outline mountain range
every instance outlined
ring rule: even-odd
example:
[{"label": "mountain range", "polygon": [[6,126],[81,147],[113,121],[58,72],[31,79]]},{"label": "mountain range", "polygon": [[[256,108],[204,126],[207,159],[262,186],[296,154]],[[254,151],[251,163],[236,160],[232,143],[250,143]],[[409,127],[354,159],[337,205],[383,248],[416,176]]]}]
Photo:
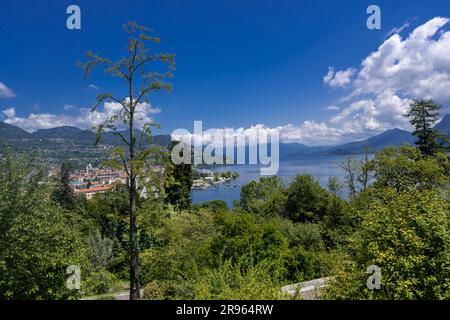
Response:
[{"label": "mountain range", "polygon": [[[298,156],[307,155],[337,155],[358,154],[363,153],[365,145],[367,144],[370,152],[378,151],[388,146],[397,146],[405,144],[413,145],[415,141],[415,137],[409,132],[401,129],[395,128],[361,141],[357,141],[335,146],[310,147],[299,143],[284,143],[280,144],[280,158],[285,159],[294,158]],[[95,133],[89,130],[84,130],[74,127],[66,126],[48,129],[41,129],[34,132],[30,133],[16,126],[8,124],[4,122],[0,122],[0,139],[4,140],[10,145],[19,149],[23,149],[36,145],[41,147],[47,144],[63,144],[77,146],[87,146],[92,147],[95,140]],[[102,142],[105,145],[124,145],[119,137],[110,132],[104,132]],[[434,128],[445,134],[450,135],[450,114],[447,114]],[[152,143],[157,145],[166,146],[170,143],[170,135],[155,135]],[[137,129],[136,134],[139,143],[142,135]],[[128,130],[121,133],[128,135]]]},{"label": "mountain range", "polygon": [[[4,139],[9,144],[14,147],[23,144],[29,145],[30,143],[37,142],[58,142],[60,143],[65,141],[71,144],[80,145],[93,145],[96,137],[96,133],[90,130],[83,130],[75,127],[65,126],[47,129],[40,129],[34,132],[30,133],[16,126],[8,124],[4,122],[0,122],[0,139]],[[112,145],[123,145],[123,143],[119,137],[111,132],[103,132],[101,144]],[[170,141],[170,135],[155,135],[153,138],[153,143],[157,145],[168,145]],[[140,131],[136,130],[137,141],[139,144],[142,136]],[[128,131],[121,131],[123,135],[128,136]]]},{"label": "mountain range", "polygon": [[[400,146],[405,144],[414,145],[416,139],[412,133],[401,129],[395,128],[361,141],[356,141],[335,146],[321,147],[309,147],[302,144],[295,143],[287,145],[280,145],[280,158],[294,158],[298,156],[310,154],[319,155],[340,155],[363,154],[366,145],[366,143],[371,153],[381,150],[386,147],[391,146]],[[450,135],[450,114],[446,114],[440,122],[435,125],[434,129],[438,130],[440,133]]]}]

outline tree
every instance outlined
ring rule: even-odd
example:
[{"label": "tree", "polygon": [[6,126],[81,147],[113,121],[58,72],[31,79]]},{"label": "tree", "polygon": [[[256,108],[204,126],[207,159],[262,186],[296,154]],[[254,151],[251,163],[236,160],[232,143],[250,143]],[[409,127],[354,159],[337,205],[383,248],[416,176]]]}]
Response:
[{"label": "tree", "polygon": [[417,189],[419,190],[437,188],[443,188],[447,186],[449,182],[448,174],[449,164],[448,157],[442,153],[436,153],[435,156],[424,156],[417,148],[409,146],[401,147],[389,147],[376,154],[372,162],[373,166],[375,179],[374,185],[375,189],[388,188],[392,188],[397,192]]},{"label": "tree", "polygon": [[72,168],[71,164],[65,161],[61,164],[60,169],[59,180],[56,188],[53,194],[54,200],[66,209],[70,210],[74,209],[75,205],[75,198],[72,189],[70,185],[70,176]]},{"label": "tree", "polygon": [[[143,174],[143,166],[146,160],[152,152],[152,148],[146,146],[143,141],[151,142],[151,127],[157,125],[151,122],[142,123],[141,128],[137,128],[141,121],[139,117],[149,104],[149,95],[160,90],[171,91],[171,85],[164,80],[173,76],[170,71],[174,70],[174,55],[166,53],[155,53],[146,46],[151,43],[159,43],[161,39],[147,34],[152,31],[144,26],[140,26],[133,22],[129,22],[123,26],[128,37],[127,44],[126,56],[116,61],[95,54],[90,51],[86,52],[87,62],[81,64],[84,70],[84,74],[86,78],[97,65],[106,65],[104,72],[125,82],[127,93],[126,97],[117,97],[110,93],[104,93],[97,96],[97,102],[91,110],[95,111],[103,102],[115,102],[119,109],[97,128],[97,142],[101,141],[102,133],[106,130],[110,130],[119,137],[127,149],[120,147],[114,149],[112,155],[119,160],[114,160],[114,165],[123,167],[129,178],[129,218],[130,264],[130,300],[140,299],[140,291],[138,261],[137,216],[137,183],[139,176]],[[163,63],[165,72],[149,71],[146,67],[151,63]],[[128,132],[121,132],[117,124],[122,122],[127,126]],[[137,134],[136,129],[141,129],[141,144],[137,144]],[[136,93],[136,86],[140,86]]]},{"label": "tree", "polygon": [[364,159],[359,160],[348,157],[345,162],[339,163],[338,164],[345,173],[345,179],[348,190],[349,191],[350,199],[354,199],[369,186],[373,178],[372,173],[373,169],[372,167],[372,163],[369,159],[369,148],[366,142],[364,149]]},{"label": "tree", "polygon": [[288,189],[287,193],[286,208],[286,217],[295,222],[314,222],[322,219],[326,213],[328,202],[328,197],[329,195],[327,191],[321,187],[314,177],[308,174],[303,174],[295,177]]},{"label": "tree", "polygon": [[[166,202],[174,206],[179,210],[181,210],[189,208],[191,204],[191,198],[190,194],[193,183],[193,174],[192,165],[183,163],[178,164],[174,164],[170,156],[166,158],[165,170],[166,182],[166,186],[165,190],[166,194]],[[169,149],[169,156],[171,153],[172,149],[177,142],[172,142]],[[184,155],[180,154],[180,158]]]},{"label": "tree", "polygon": [[240,195],[240,199],[236,204],[245,211],[254,214],[265,216],[280,216],[284,214],[285,204],[286,201],[285,188],[282,181],[279,177],[265,177],[260,178],[259,182],[253,181],[243,186]]},{"label": "tree", "polygon": [[81,230],[84,222],[76,212],[69,212],[50,199],[52,194],[51,185],[40,167],[36,165],[35,158],[30,156],[13,157],[9,150],[5,150],[0,156],[0,299],[66,299],[79,296],[77,291],[66,289],[67,274],[66,269],[71,265],[80,266],[82,272],[89,269],[89,253]]},{"label": "tree", "polygon": [[[368,206],[361,214],[363,218],[361,225],[351,240],[352,245],[347,248],[348,256],[334,273],[336,282],[330,284],[327,291],[330,299],[379,299],[383,300],[392,299],[424,299],[429,300],[450,298],[450,222],[448,196],[439,190],[414,190],[397,193],[393,188],[384,188],[379,191],[378,196],[369,199]],[[381,269],[381,290],[368,290],[365,283],[370,275],[366,273],[367,266],[376,265]]]},{"label": "tree", "polygon": [[416,144],[421,152],[426,155],[433,156],[435,153],[449,148],[444,146],[448,141],[445,135],[439,134],[439,131],[432,129],[439,118],[439,110],[441,106],[437,104],[432,100],[416,100],[411,103],[411,108],[406,115],[410,120],[410,122],[414,127],[413,135],[417,137]]}]

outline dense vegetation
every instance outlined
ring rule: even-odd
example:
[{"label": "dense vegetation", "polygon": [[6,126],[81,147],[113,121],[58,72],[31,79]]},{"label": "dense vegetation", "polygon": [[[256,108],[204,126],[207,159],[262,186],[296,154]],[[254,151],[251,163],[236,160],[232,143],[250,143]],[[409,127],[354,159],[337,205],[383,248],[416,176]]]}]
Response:
[{"label": "dense vegetation", "polygon": [[[388,148],[367,162],[351,168],[368,168],[375,180],[346,202],[339,195],[343,187],[332,177],[326,190],[310,175],[299,175],[286,187],[278,177],[263,178],[243,186],[240,199],[232,211],[221,200],[183,208],[171,204],[163,190],[157,197],[140,198],[138,204],[140,270],[145,299],[266,299],[285,298],[278,291],[282,285],[328,276],[335,276],[323,298],[364,299],[450,299],[450,211],[448,198],[449,166],[447,155],[425,156],[416,147],[405,146],[400,148]],[[16,159],[5,148],[0,161],[0,218],[2,231],[0,237],[0,297],[8,298],[66,299],[79,297],[79,292],[66,289],[67,265],[80,265],[82,269],[82,290],[87,294],[105,294],[127,279],[129,271],[128,230],[128,189],[124,186],[86,201],[82,199],[69,199],[64,179],[52,184],[34,164],[32,157]],[[369,291],[366,286],[366,267],[377,264],[382,270],[382,290]],[[351,176],[362,175],[352,171]],[[166,176],[159,179],[171,180]]]},{"label": "dense vegetation", "polygon": [[[116,99],[109,93],[98,96],[98,103],[117,100],[124,108],[99,128],[99,138],[104,128],[113,130],[129,148],[114,148],[111,161],[119,160],[130,180],[129,186],[121,185],[88,201],[74,196],[68,182],[71,166],[63,164],[57,182],[47,177],[34,156],[13,154],[9,148],[2,148],[0,155],[0,299],[77,299],[84,295],[106,294],[127,288],[123,284],[129,281],[132,298],[140,298],[140,286],[144,288],[143,299],[289,299],[280,292],[280,286],[323,277],[332,277],[321,297],[328,299],[450,299],[450,209],[448,141],[433,129],[439,107],[431,100],[414,100],[409,116],[414,127],[418,146],[389,147],[377,153],[373,159],[355,160],[350,158],[340,165],[347,173],[344,185],[335,177],[330,177],[327,188],[323,188],[313,176],[306,174],[297,175],[288,186],[279,177],[266,177],[242,187],[240,198],[231,210],[222,200],[195,205],[191,204],[192,166],[185,164],[174,165],[167,153],[137,147],[133,121],[136,105],[152,91],[171,88],[160,79],[171,76],[170,72],[163,75],[140,70],[144,63],[153,59],[172,65],[173,55],[150,55],[141,41],[160,41],[143,33],[148,29],[128,23],[130,58],[114,62],[90,53],[84,67],[87,73],[98,64],[113,65],[105,70],[127,81],[130,94],[126,99]],[[66,288],[67,268],[74,264],[82,269],[81,291]],[[374,265],[381,269],[382,285],[380,290],[369,290],[366,284],[368,267]],[[133,99],[133,73],[139,71],[147,86],[140,90],[140,98]],[[128,141],[113,123],[119,119],[129,125]],[[151,140],[150,122],[143,133]],[[232,179],[237,176],[230,172],[221,176]],[[349,196],[347,201],[342,196],[344,190]]]}]

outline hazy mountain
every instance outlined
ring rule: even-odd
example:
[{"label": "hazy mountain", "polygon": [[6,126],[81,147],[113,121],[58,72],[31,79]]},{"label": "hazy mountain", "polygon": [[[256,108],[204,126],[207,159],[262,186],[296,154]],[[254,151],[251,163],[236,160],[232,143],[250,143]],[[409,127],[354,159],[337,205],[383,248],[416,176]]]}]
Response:
[{"label": "hazy mountain", "polygon": [[44,139],[48,140],[55,139],[62,139],[76,141],[83,144],[88,143],[93,143],[95,140],[95,133],[89,130],[82,130],[78,128],[74,127],[66,126],[62,126],[64,127],[60,127],[48,129],[40,129],[32,133],[31,136],[36,139]]},{"label": "hazy mountain", "polygon": [[397,129],[392,129],[385,132],[362,141],[352,142],[331,148],[325,151],[326,154],[340,155],[349,154],[359,154],[364,153],[364,149],[367,142],[370,152],[378,151],[388,146],[400,146],[406,144],[414,145],[415,140],[414,136],[410,132],[395,128]]},{"label": "hazy mountain", "polygon": [[[385,132],[362,141],[356,141],[337,146],[325,147],[311,147],[298,143],[280,143],[280,159],[291,159],[299,156],[310,155],[334,155],[357,154],[363,153],[367,142],[370,152],[378,151],[388,146],[398,146],[406,144],[414,145],[415,138],[410,132],[399,129],[392,129]],[[32,146],[34,141],[41,146],[45,145],[46,141],[53,142],[64,143],[65,141],[70,145],[87,145],[92,146],[95,141],[95,133],[89,130],[82,130],[78,128],[67,126],[49,129],[40,129],[30,134],[24,130],[16,126],[0,122],[0,138],[12,142],[11,145],[22,148]],[[109,145],[124,145],[122,140],[111,132],[105,132],[101,143]],[[448,114],[434,127],[442,133],[450,134],[450,115]],[[171,140],[170,135],[155,135],[153,139],[152,143],[157,145],[168,146]],[[138,144],[140,143],[142,135],[140,130],[136,130],[136,135]],[[127,138],[129,134],[128,130],[121,133]],[[248,148],[246,152],[248,158]]]},{"label": "hazy mountain", "polygon": [[[26,142],[27,146],[34,141],[40,145],[42,145],[46,141],[62,143],[65,141],[73,145],[94,145],[95,141],[96,133],[90,130],[83,130],[75,127],[67,126],[45,129],[40,129],[32,133],[29,133],[22,129],[13,125],[0,122],[0,138],[4,138],[7,142],[13,140],[20,145],[21,142]],[[105,132],[103,135],[102,143],[110,145],[123,145],[122,139],[111,132]],[[167,146],[170,141],[170,135],[157,135],[153,137],[153,144]],[[139,143],[142,136],[141,131],[136,130],[136,136]],[[127,138],[129,134],[129,131],[123,131],[122,134]]]},{"label": "hazy mountain", "polygon": [[4,122],[0,122],[0,139],[2,138],[8,140],[25,139],[30,137],[30,134],[24,130],[20,128],[13,125],[8,124]]}]

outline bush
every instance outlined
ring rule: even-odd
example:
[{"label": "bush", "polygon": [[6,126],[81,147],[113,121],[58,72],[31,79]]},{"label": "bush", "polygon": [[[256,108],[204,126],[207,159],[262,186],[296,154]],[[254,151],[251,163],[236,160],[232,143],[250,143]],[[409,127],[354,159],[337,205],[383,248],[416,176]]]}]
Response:
[{"label": "bush", "polygon": [[195,299],[204,300],[265,300],[274,300],[283,298],[280,292],[280,284],[276,281],[279,277],[275,274],[271,274],[268,270],[273,269],[269,264],[269,262],[265,262],[248,266],[248,263],[233,263],[229,260],[223,263],[219,268],[213,269],[204,269],[193,279],[189,281]]},{"label": "bush", "polygon": [[[335,272],[337,276],[335,284],[329,288],[329,298],[354,299],[450,299],[450,221],[448,196],[439,191],[417,190],[398,193],[396,189],[390,189],[378,190],[377,197],[370,200],[361,225],[352,239],[353,245],[347,249],[349,256],[348,261]],[[366,286],[366,281],[369,276],[366,272],[367,266],[375,265],[381,268],[382,281],[381,290],[369,291]]]},{"label": "bush", "polygon": [[114,284],[116,283],[117,279],[114,274],[106,271],[101,271],[99,272],[93,272],[88,275],[85,280],[82,281],[82,289],[85,293],[89,295],[104,294],[108,293]]}]

